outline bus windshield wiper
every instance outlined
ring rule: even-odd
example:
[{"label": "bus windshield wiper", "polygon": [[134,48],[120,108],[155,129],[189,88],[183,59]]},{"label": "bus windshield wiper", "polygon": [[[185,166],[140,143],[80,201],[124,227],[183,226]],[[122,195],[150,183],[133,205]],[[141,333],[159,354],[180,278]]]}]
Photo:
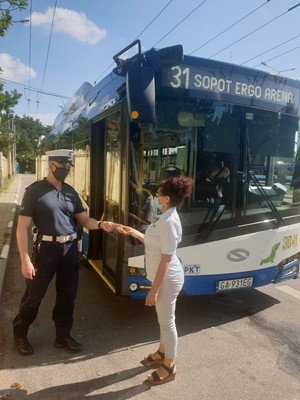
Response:
[{"label": "bus windshield wiper", "polygon": [[263,187],[258,180],[255,175],[253,171],[248,171],[249,175],[253,181],[255,185],[264,199],[268,205],[278,224],[282,226],[286,224],[285,223],[281,215],[278,211],[276,207],[273,203],[269,196],[267,194]]}]

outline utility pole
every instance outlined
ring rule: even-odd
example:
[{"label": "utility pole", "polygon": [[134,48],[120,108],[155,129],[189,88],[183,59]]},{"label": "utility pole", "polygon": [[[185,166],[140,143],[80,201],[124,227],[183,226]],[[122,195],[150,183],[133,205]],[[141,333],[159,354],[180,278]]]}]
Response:
[{"label": "utility pole", "polygon": [[17,174],[16,173],[16,129],[14,117],[12,117],[12,136],[13,140],[12,147],[12,165],[13,175]]},{"label": "utility pole", "polygon": [[16,136],[15,129],[14,118],[12,115],[11,119],[8,120],[8,124],[10,141],[8,153],[8,178],[10,179],[15,175],[16,171]]}]

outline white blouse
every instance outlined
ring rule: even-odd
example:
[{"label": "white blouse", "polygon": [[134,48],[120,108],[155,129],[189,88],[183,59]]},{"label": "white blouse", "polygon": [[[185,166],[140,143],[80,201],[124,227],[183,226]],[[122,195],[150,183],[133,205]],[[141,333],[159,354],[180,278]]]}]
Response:
[{"label": "white blouse", "polygon": [[181,263],[176,254],[176,249],[182,238],[182,229],[180,220],[177,212],[176,207],[172,207],[158,217],[158,220],[150,225],[146,230],[144,240],[147,278],[153,281],[155,277],[162,254],[172,255],[168,270],[165,279],[176,280],[183,279],[183,269]]}]

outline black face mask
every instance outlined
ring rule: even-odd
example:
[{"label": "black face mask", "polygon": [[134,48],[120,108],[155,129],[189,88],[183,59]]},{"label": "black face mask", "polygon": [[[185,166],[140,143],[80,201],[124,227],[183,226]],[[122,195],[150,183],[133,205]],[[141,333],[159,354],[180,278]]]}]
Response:
[{"label": "black face mask", "polygon": [[69,173],[69,169],[64,168],[60,168],[56,167],[56,169],[53,173],[54,176],[57,181],[63,182],[65,180]]}]

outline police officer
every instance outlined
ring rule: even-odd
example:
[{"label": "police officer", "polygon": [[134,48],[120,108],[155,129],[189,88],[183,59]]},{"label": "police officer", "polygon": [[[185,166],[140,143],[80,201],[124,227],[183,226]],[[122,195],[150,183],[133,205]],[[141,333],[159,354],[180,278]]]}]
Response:
[{"label": "police officer", "polygon": [[[56,274],[56,300],[52,315],[56,330],[55,346],[73,352],[81,351],[82,346],[70,336],[73,320],[73,310],[77,291],[79,271],[79,264],[77,256],[76,221],[88,229],[93,230],[102,228],[106,231],[112,231],[114,227],[112,222],[98,221],[88,216],[76,191],[64,181],[68,174],[72,165],[73,151],[62,149],[47,152],[49,163],[49,169],[47,177],[33,184],[26,189],[22,202],[17,227],[17,240],[21,261],[22,274],[26,279],[26,289],[21,301],[19,311],[13,322],[13,328],[15,344],[19,353],[23,355],[29,355],[33,354],[33,348],[27,338],[29,327],[36,318],[40,304],[54,275]],[[31,259],[28,249],[28,234],[32,221],[37,229],[37,235],[34,244],[33,254]]]}]

